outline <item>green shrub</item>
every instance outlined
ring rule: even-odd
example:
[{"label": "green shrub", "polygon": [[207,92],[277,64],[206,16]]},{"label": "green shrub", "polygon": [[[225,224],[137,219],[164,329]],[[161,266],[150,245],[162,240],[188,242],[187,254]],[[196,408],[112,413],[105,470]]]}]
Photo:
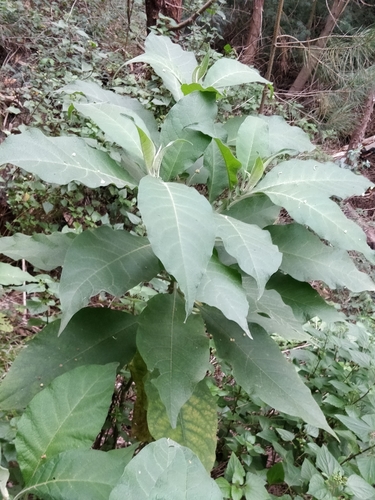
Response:
[{"label": "green shrub", "polygon": [[[264,485],[282,481],[314,495],[332,483],[349,497],[357,498],[359,490],[369,493],[371,480],[355,464],[349,473],[323,444],[327,440],[335,444],[335,421],[327,418],[293,366],[280,351],[274,335],[289,342],[319,343],[320,333],[311,320],[317,317],[329,323],[345,322],[345,317],[327,304],[308,283],[320,279],[331,287],[346,287],[356,292],[375,289],[372,279],[357,270],[346,251],[357,250],[373,262],[374,256],[361,229],[345,217],[331,197],[341,198],[363,193],[371,184],[368,180],[334,164],[292,157],[315,149],[305,133],[277,116],[246,116],[232,118],[221,124],[217,117],[217,100],[228,86],[257,82],[268,84],[255,70],[229,59],[220,59],[208,68],[207,57],[198,67],[194,54],[186,52],[166,38],[148,35],[145,52],[131,61],[149,63],[176,101],[159,129],[153,115],[136,100],[107,91],[93,83],[76,81],[64,88],[70,106],[101,129],[108,144],[114,144],[109,153],[94,142],[71,136],[51,137],[34,128],[8,138],[0,147],[0,164],[12,163],[48,183],[66,185],[76,181],[94,190],[109,185],[136,191],[138,212],[129,216],[135,226],[131,232],[106,224],[77,233],[26,236],[20,234],[0,239],[0,251],[13,259],[24,258],[37,269],[47,271],[63,266],[58,294],[61,304],[61,318],[45,327],[18,357],[0,387],[0,409],[5,412],[24,411],[16,426],[15,449],[25,486],[16,499],[31,493],[45,498],[88,498],[102,499],[137,498],[269,498]],[[218,424],[216,407],[221,395],[212,378],[205,375],[213,370],[210,360],[232,370],[237,392],[232,420],[262,424],[263,437],[283,460],[283,467],[261,468],[259,458],[264,453],[252,434],[218,437],[243,460],[232,454],[224,479],[214,482],[207,473],[214,467]],[[122,388],[135,383],[137,394],[132,421],[132,439],[147,445],[132,459],[134,446],[106,452],[90,449],[113,406],[113,390],[116,376],[128,377]],[[260,418],[265,405],[299,427],[301,441],[310,435],[309,451],[316,459],[316,469],[308,460],[298,478],[291,452],[273,440],[275,425]],[[103,291],[115,297],[126,296],[135,305],[131,311],[89,307],[90,299]],[[294,440],[294,431],[280,426],[275,430],[285,442]],[[278,223],[281,206],[295,221],[289,224]],[[15,281],[38,280],[38,276],[16,275]],[[115,397],[124,400],[121,384],[117,378]],[[241,394],[246,394],[247,411],[241,414]],[[360,329],[351,325],[350,334],[365,335]],[[9,279],[15,268],[4,269]],[[247,458],[240,453],[246,447]]]}]

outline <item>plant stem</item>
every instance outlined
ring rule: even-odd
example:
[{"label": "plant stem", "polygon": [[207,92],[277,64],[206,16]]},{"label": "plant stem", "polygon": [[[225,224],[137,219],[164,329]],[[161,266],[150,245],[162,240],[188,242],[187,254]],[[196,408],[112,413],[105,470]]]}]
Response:
[{"label": "plant stem", "polygon": [[374,448],[375,447],[375,443],[374,445],[372,445],[359,452],[351,454],[351,455],[342,461],[341,460],[340,465],[342,465],[347,462],[356,457]]}]

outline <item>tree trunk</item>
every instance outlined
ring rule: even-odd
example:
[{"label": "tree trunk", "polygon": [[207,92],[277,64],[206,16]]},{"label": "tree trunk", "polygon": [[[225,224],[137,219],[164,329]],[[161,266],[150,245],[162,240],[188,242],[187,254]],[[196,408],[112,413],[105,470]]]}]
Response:
[{"label": "tree trunk", "polygon": [[363,113],[362,118],[358,124],[351,137],[348,148],[348,153],[357,149],[362,143],[369,123],[374,109],[375,101],[375,87],[370,90],[370,91],[366,100]]},{"label": "tree trunk", "polygon": [[248,36],[246,46],[243,52],[241,59],[243,63],[251,65],[255,63],[254,62],[257,52],[258,45],[261,38],[262,32],[262,21],[264,5],[264,0],[254,0],[252,15],[250,22]]},{"label": "tree trunk", "polygon": [[336,25],[339,18],[344,11],[350,0],[334,0],[334,1],[327,17],[325,25],[316,43],[307,54],[307,59],[305,63],[291,87],[290,86],[289,92],[294,93],[302,91],[305,85],[319,61],[319,52],[326,46],[328,38]]},{"label": "tree trunk", "polygon": [[181,18],[182,4],[182,0],[145,0],[145,5],[147,22],[147,26],[148,32],[150,27],[156,25],[159,13],[171,18],[178,23],[180,22]]}]

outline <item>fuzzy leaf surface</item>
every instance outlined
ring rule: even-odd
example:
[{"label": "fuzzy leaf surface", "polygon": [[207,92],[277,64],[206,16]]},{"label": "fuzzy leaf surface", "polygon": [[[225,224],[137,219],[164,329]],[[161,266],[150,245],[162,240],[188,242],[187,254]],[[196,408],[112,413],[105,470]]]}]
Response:
[{"label": "fuzzy leaf surface", "polygon": [[310,340],[309,335],[305,333],[300,322],[296,318],[291,307],[284,303],[277,291],[273,290],[265,290],[262,296],[258,299],[258,291],[256,283],[251,277],[245,276],[243,279],[243,286],[246,292],[249,305],[249,310],[248,321],[260,325],[270,334],[276,333],[280,336],[288,340],[296,340],[303,341]]},{"label": "fuzzy leaf surface", "polygon": [[58,376],[79,366],[91,364],[106,364],[112,362],[116,362],[123,366],[131,361],[136,351],[136,334],[138,326],[137,317],[120,311],[102,308],[84,308],[77,313],[68,324],[62,335],[58,336],[60,320],[53,322],[46,326],[42,331],[31,338],[26,347],[21,350],[0,385],[0,407],[1,411],[21,410],[27,406],[32,398]]},{"label": "fuzzy leaf surface", "polygon": [[270,82],[260,76],[256,70],[235,60],[226,58],[223,58],[216,61],[208,70],[204,82],[204,87],[213,87],[219,91],[228,86],[231,86],[250,83],[262,83],[266,84]]},{"label": "fuzzy leaf surface", "polygon": [[237,324],[226,319],[218,309],[203,306],[201,310],[208,332],[212,334],[219,357],[232,365],[235,379],[248,394],[254,394],[267,404],[279,411],[302,418],[306,422],[323,429],[333,434],[325,419],[324,415],[310,393],[309,389],[305,386],[292,365],[287,361],[277,345],[262,328],[256,325],[251,325],[252,339],[245,335]]},{"label": "fuzzy leaf surface", "polygon": [[216,230],[217,234],[222,240],[226,251],[236,259],[241,269],[247,273],[255,279],[257,283],[260,297],[262,295],[265,285],[269,278],[280,267],[282,256],[278,249],[272,242],[270,234],[266,231],[254,225],[247,224],[226,215],[215,214]]},{"label": "fuzzy leaf surface", "polygon": [[108,500],[110,494],[122,475],[125,462],[110,453],[96,450],[75,450],[63,452],[44,463],[39,467],[30,483],[16,498],[23,498],[28,493],[36,495],[41,498],[48,500],[52,498],[56,500],[73,500],[88,498],[99,500]]},{"label": "fuzzy leaf surface", "polygon": [[153,376],[152,382],[157,389],[164,405],[172,428],[176,427],[178,415],[182,407],[191,397],[198,382],[204,378],[207,369],[209,356],[209,344],[202,319],[199,315],[190,315],[185,322],[184,301],[176,292],[172,294],[160,294],[149,300],[147,306],[139,317],[139,327],[137,335],[137,346],[139,352]]},{"label": "fuzzy leaf surface", "polygon": [[271,200],[265,195],[260,193],[244,199],[233,205],[227,210],[222,212],[223,214],[239,220],[245,223],[257,225],[261,228],[263,228],[274,223],[278,217],[280,212],[280,207],[271,202]]},{"label": "fuzzy leaf surface", "polygon": [[166,270],[174,276],[185,296],[186,304],[186,315],[191,312],[196,296],[198,286],[205,271],[212,253],[215,237],[215,228],[213,212],[210,203],[194,189],[178,183],[166,183],[159,179],[149,176],[142,178],[139,188],[138,203],[153,251],[163,264]]},{"label": "fuzzy leaf surface", "polygon": [[300,127],[289,125],[283,117],[278,115],[268,116],[262,115],[258,118],[263,120],[269,127],[269,134],[270,154],[275,154],[285,149],[295,153],[309,152],[315,149],[315,147],[311,142],[307,133],[303,131]]},{"label": "fuzzy leaf surface", "polygon": [[72,181],[77,181],[91,188],[102,187],[111,184],[122,187],[128,184],[128,175],[107,153],[91,148],[83,139],[76,137],[47,137],[37,129],[29,129],[21,134],[8,137],[0,147],[0,165],[10,163],[36,175],[46,182],[64,185]]},{"label": "fuzzy leaf surface", "polygon": [[137,126],[141,128],[146,133],[147,129],[142,120],[134,114],[134,118],[124,115],[125,110],[122,107],[107,103],[87,103],[89,104],[74,103],[75,108],[86,117],[89,118],[105,132],[107,139],[118,144],[136,161],[143,165],[143,152]]},{"label": "fuzzy leaf surface", "polygon": [[246,298],[246,294],[242,286],[241,279],[239,273],[233,269],[223,265],[216,256],[212,256],[198,289],[196,300],[217,308],[229,319],[235,322],[251,337],[247,322],[247,316],[249,309],[249,305]]},{"label": "fuzzy leaf surface", "polygon": [[362,252],[369,260],[374,260],[375,252],[370,249],[366,242],[366,235],[358,225],[346,218],[336,203],[330,199],[331,195],[343,198],[354,195],[359,195],[365,192],[367,188],[371,187],[372,183],[363,177],[341,168],[332,163],[320,164],[312,160],[292,160],[278,164],[268,173],[257,186],[255,192],[263,192],[277,205],[284,207],[295,221],[310,226],[320,237],[329,241],[335,246],[348,250],[356,250]]},{"label": "fuzzy leaf surface", "polygon": [[222,500],[222,495],[218,486],[205,470],[198,458],[191,450],[176,443],[170,439],[165,438],[149,444],[127,465],[119,483],[111,493],[109,500],[145,500],[161,498],[165,499],[192,500]]},{"label": "fuzzy leaf surface", "polygon": [[358,270],[349,256],[344,250],[335,249],[326,245],[316,236],[303,226],[298,224],[290,224],[286,225],[272,226],[267,228],[271,234],[273,242],[278,246],[283,255],[281,269],[296,279],[302,281],[309,281],[320,280],[326,283],[330,288],[345,287],[354,292],[358,292],[375,289],[375,285],[368,275]]},{"label": "fuzzy leaf surface", "polygon": [[84,94],[87,102],[94,103],[108,103],[117,106],[122,107],[125,113],[130,113],[131,116],[137,116],[142,120],[150,134],[151,138],[156,142],[158,137],[158,127],[155,119],[152,113],[144,108],[140,102],[136,99],[128,96],[117,94],[111,90],[106,90],[99,86],[97,83],[77,80],[63,87],[61,91],[68,94],[79,93]]},{"label": "fuzzy leaf surface", "polygon": [[236,151],[237,157],[242,164],[242,168],[247,171],[251,171],[258,157],[263,158],[270,156],[271,152],[270,148],[269,129],[267,123],[257,116],[247,116],[240,127],[239,127],[236,144]]},{"label": "fuzzy leaf surface", "polygon": [[134,58],[126,63],[129,64],[139,62],[149,63],[157,75],[162,78],[164,84],[171,93],[176,101],[182,98],[183,94],[181,90],[181,84],[186,83],[191,83],[193,73],[198,64],[193,53],[185,51],[179,45],[172,42],[169,37],[164,36],[160,36],[150,33],[145,42],[145,53]]},{"label": "fuzzy leaf surface", "polygon": [[85,231],[77,236],[67,252],[60,283],[60,297],[63,314],[61,322],[61,331],[63,330],[72,316],[80,309],[88,304],[90,298],[101,291],[105,291],[115,296],[120,296],[141,282],[151,280],[159,272],[159,264],[151,248],[149,241],[145,238],[134,236],[123,230],[116,231],[106,226],[102,226],[96,229]]},{"label": "fuzzy leaf surface", "polygon": [[197,384],[193,393],[189,399],[182,407],[177,420],[177,425],[174,430],[171,426],[165,408],[154,385],[151,383],[146,384],[147,400],[148,404],[147,409],[147,420],[149,429],[152,436],[156,441],[164,437],[172,439],[176,442],[191,449],[198,457],[209,473],[214,465],[215,459],[217,423],[216,401],[209,390],[204,380]]},{"label": "fuzzy leaf surface", "polygon": [[167,116],[161,128],[160,140],[164,147],[168,146],[165,152],[161,166],[160,174],[164,181],[170,180],[183,172],[197,160],[204,152],[211,140],[210,136],[188,127],[199,124],[201,129],[207,121],[207,127],[212,130],[214,120],[217,114],[217,107],[215,101],[215,95],[212,93],[195,92],[185,97],[172,107]]},{"label": "fuzzy leaf surface", "polygon": [[103,366],[97,365],[87,365],[79,367],[58,377],[46,388],[34,397],[19,421],[15,443],[17,452],[17,459],[27,485],[33,482],[33,476],[44,461],[52,458],[60,453],[69,449],[89,449],[102,426],[106,418],[113,394],[117,363],[112,363]]},{"label": "fuzzy leaf surface", "polygon": [[44,270],[49,271],[57,267],[62,266],[67,251],[76,235],[75,233],[60,233],[56,232],[49,235],[41,234],[36,234],[29,236],[19,233],[12,236],[4,237],[0,238],[0,253],[1,253],[15,260],[25,259],[37,268]]}]

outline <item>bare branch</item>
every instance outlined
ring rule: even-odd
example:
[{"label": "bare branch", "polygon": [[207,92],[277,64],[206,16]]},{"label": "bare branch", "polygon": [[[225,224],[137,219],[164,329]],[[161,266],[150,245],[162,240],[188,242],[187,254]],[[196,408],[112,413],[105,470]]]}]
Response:
[{"label": "bare branch", "polygon": [[196,18],[200,15],[207,9],[216,1],[214,0],[208,0],[202,7],[188,18],[180,23],[176,25],[173,26],[169,25],[167,26],[170,31],[177,31],[185,27],[194,22]]}]

